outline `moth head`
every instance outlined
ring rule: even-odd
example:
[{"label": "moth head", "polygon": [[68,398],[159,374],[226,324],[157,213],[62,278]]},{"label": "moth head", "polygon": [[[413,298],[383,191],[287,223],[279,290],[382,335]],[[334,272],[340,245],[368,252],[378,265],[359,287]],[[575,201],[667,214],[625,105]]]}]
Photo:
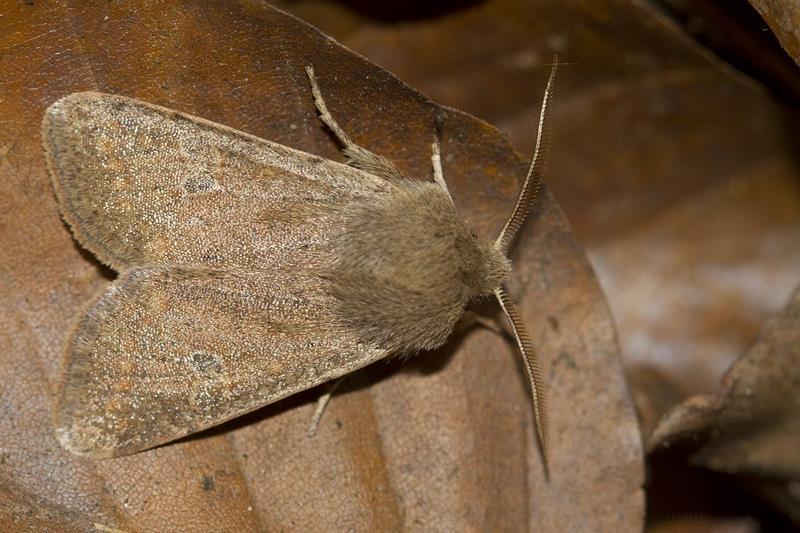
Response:
[{"label": "moth head", "polygon": [[460,274],[465,286],[470,287],[471,297],[477,297],[490,296],[498,291],[511,274],[511,264],[505,253],[496,247],[492,243],[478,237],[474,231],[468,229],[462,241],[456,244],[461,256],[461,267]]}]

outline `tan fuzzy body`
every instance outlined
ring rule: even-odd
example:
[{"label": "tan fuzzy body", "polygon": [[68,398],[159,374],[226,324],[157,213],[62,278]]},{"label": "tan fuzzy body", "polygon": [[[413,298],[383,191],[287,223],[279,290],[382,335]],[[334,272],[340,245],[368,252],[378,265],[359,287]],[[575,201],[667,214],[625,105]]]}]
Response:
[{"label": "tan fuzzy body", "polygon": [[409,181],[399,183],[393,193],[351,209],[342,234],[335,242],[337,252],[335,266],[330,275],[333,294],[337,297],[341,316],[366,339],[393,353],[410,354],[420,350],[436,348],[445,342],[468,302],[475,297],[491,295],[511,272],[508,260],[489,243],[481,240],[459,218],[449,197],[435,184]]},{"label": "tan fuzzy body", "polygon": [[394,354],[407,354],[443,344],[470,298],[495,292],[510,271],[508,260],[489,243],[479,239],[457,216],[448,196],[433,184],[383,178],[199,119],[131,99],[94,93],[77,93],[54,103],[46,113],[42,130],[48,163],[63,216],[82,245],[120,273],[118,278],[91,302],[68,338],[55,414],[56,431],[61,444],[76,453],[101,457],[132,453],[214,425]]}]

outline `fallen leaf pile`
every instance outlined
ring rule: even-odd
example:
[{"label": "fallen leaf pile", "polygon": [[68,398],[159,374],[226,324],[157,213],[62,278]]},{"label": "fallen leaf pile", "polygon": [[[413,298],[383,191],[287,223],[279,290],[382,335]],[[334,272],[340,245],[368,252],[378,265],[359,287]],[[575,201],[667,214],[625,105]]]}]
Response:
[{"label": "fallen leaf pile", "polygon": [[[637,0],[561,1],[496,0],[430,3],[282,0],[276,9],[261,2],[9,2],[0,12],[0,475],[0,531],[641,531],[754,531],[765,523],[800,524],[800,295],[800,191],[793,108],[692,39],[657,2]],[[430,180],[430,145],[437,119],[441,124],[444,173],[459,213],[485,237],[494,237],[511,211],[535,141],[537,108],[555,54],[560,64],[552,116],[554,132],[546,188],[514,247],[511,289],[541,355],[549,394],[551,476],[544,479],[527,386],[513,343],[484,327],[456,334],[443,349],[402,362],[379,363],[353,375],[333,397],[315,438],[305,433],[323,386],[292,397],[200,434],[131,456],[105,460],[79,459],[60,448],[52,432],[51,414],[65,337],[86,302],[116,276],[76,244],[60,218],[43,161],[39,127],[45,108],[67,93],[90,90],[126,95],[205,118],[295,148],[342,162],[336,145],[317,119],[303,67],[313,64],[331,110],[355,141],[392,159],[407,176]],[[676,472],[701,470],[730,480],[745,507],[690,510],[664,504],[663,462]],[[789,53],[797,56],[790,2],[754,2]],[[499,321],[498,309],[484,304],[479,312]],[[646,482],[646,463],[656,475]]]}]

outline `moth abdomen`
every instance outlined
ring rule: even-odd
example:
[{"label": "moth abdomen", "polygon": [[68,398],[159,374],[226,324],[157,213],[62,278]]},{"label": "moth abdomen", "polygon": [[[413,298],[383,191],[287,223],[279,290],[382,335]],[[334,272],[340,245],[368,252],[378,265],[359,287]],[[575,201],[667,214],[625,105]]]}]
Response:
[{"label": "moth abdomen", "polygon": [[491,294],[498,289],[510,272],[509,261],[488,242],[480,239],[458,216],[450,199],[442,189],[432,183],[405,181],[399,182],[393,192],[351,209],[339,239],[334,239],[337,260],[328,276],[331,282],[331,292],[338,299],[342,320],[358,332],[364,340],[394,352],[410,353],[442,346],[468,303],[474,297]]}]

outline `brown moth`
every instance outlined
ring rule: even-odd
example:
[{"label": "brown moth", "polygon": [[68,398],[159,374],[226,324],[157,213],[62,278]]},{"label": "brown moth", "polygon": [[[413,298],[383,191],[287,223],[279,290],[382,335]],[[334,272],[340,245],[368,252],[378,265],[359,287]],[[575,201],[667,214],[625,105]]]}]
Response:
[{"label": "brown moth", "polygon": [[47,162],[61,211],[79,243],[120,275],[91,302],[68,337],[55,414],[56,437],[66,449],[83,456],[108,457],[138,452],[220,423],[355,370],[393,354],[411,354],[443,345],[471,299],[494,294],[511,322],[532,388],[536,428],[546,468],[544,389],[537,359],[516,309],[502,287],[512,269],[506,253],[533,202],[542,179],[548,142],[548,115],[555,70],[553,66],[544,96],[534,157],[512,215],[494,243],[480,238],[459,218],[442,174],[438,137],[434,137],[432,161],[434,182],[409,180],[388,160],[354,144],[326,108],[311,66],[306,69],[320,118],[341,144],[349,165],[331,161],[182,113],[129,98],[90,92],[71,94],[50,105],[43,120],[43,137]]}]

